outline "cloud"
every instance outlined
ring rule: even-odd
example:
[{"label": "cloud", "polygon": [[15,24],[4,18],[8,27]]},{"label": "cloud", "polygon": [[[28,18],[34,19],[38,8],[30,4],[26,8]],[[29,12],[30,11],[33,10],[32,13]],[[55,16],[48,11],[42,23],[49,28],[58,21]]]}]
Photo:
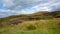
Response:
[{"label": "cloud", "polygon": [[2,0],[3,5],[6,9],[13,10],[22,10],[23,9],[24,10],[26,8],[31,7],[31,8],[37,5],[44,6],[49,6],[54,4],[58,2],[60,2],[60,0]]},{"label": "cloud", "polygon": [[60,1],[56,0],[57,1],[52,0],[52,2],[50,1],[49,3],[39,4],[35,6],[31,7],[33,8],[28,9],[28,8],[24,10],[21,11],[24,13],[29,13],[27,14],[32,13],[39,11],[54,11],[59,10],[60,6]]},{"label": "cloud", "polygon": [[34,12],[48,10],[46,11],[50,10],[49,11],[55,10],[59,10],[60,8],[60,0],[0,0],[0,9],[3,9],[1,10],[0,11],[0,15],[3,16],[11,15],[22,14],[27,14],[34,13]]},{"label": "cloud", "polygon": [[9,16],[13,15],[17,15],[22,13],[20,11],[10,10],[0,10],[0,18]]},{"label": "cloud", "polygon": [[18,10],[15,8],[19,7],[19,11],[20,9],[24,9],[26,7],[36,3],[42,0],[2,0],[3,4],[3,6],[4,6],[8,9],[14,10]]}]

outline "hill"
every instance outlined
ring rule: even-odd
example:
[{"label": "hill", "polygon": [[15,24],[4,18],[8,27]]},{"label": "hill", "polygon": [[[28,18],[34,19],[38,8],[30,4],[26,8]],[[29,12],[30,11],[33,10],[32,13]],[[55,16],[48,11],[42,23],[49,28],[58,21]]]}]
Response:
[{"label": "hill", "polygon": [[36,20],[47,19],[60,18],[60,11],[58,11],[50,12],[44,11],[42,12],[43,11],[31,14],[27,14],[17,15],[15,15],[3,18],[0,18],[0,22],[2,23],[3,22],[14,22],[14,21],[18,22],[22,21],[26,21],[29,20],[27,21],[32,20]]},{"label": "hill", "polygon": [[45,11],[47,12],[43,11],[45,12],[39,12],[31,14],[28,14],[16,15],[3,18],[0,18],[0,34],[60,34],[60,11],[49,12]]}]

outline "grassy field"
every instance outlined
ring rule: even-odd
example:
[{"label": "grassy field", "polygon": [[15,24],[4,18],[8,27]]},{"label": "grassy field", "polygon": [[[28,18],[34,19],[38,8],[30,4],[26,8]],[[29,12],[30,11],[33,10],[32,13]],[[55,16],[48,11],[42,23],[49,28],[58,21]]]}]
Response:
[{"label": "grassy field", "polygon": [[60,34],[60,19],[53,19],[47,20],[48,19],[44,20],[36,20],[28,21],[24,21],[23,23],[16,25],[5,25],[2,27],[0,27],[0,34]]},{"label": "grassy field", "polygon": [[4,18],[0,18],[0,34],[60,34],[60,11],[57,11],[53,12],[38,12],[33,14],[29,14],[25,15],[26,14],[22,15],[19,15],[11,16]]}]

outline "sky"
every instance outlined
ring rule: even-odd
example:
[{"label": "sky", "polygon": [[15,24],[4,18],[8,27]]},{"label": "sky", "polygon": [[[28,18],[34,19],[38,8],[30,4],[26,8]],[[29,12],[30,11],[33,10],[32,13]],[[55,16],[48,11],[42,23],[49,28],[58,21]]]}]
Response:
[{"label": "sky", "polygon": [[49,12],[53,11],[60,10],[60,0],[0,0],[0,18],[9,16],[13,15],[24,14],[29,14],[34,13],[40,11],[51,11]]}]

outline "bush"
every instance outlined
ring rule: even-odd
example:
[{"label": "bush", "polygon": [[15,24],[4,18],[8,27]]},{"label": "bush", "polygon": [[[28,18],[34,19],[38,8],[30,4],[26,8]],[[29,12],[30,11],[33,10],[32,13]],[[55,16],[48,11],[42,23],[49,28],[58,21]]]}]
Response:
[{"label": "bush", "polygon": [[37,27],[33,25],[29,25],[27,28],[27,30],[35,30],[36,28]]}]

